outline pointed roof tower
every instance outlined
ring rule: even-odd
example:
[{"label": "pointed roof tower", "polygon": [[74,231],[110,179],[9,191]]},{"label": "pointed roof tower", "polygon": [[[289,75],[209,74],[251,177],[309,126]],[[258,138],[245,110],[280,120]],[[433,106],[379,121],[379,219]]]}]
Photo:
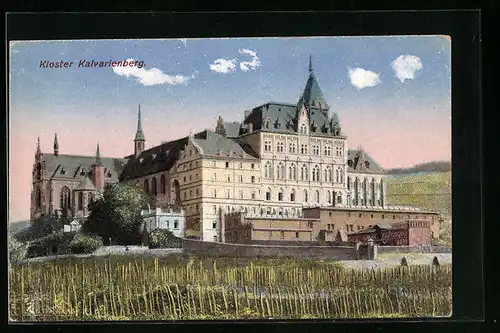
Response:
[{"label": "pointed roof tower", "polygon": [[141,110],[139,104],[138,115],[137,130],[134,141],[145,141],[145,137],[142,129]]},{"label": "pointed roof tower", "polygon": [[298,107],[301,107],[302,104],[305,104],[309,107],[313,107],[321,109],[323,112],[327,112],[330,108],[324,98],[320,87],[313,70],[312,63],[312,57],[310,54],[309,63],[309,77],[307,81],[302,95],[298,103]]},{"label": "pointed roof tower", "polygon": [[59,147],[57,137],[57,133],[55,133],[54,140],[54,146],[53,144],[54,154],[56,156],[58,156],[59,151]]},{"label": "pointed roof tower", "polygon": [[100,152],[99,141],[97,144],[95,159],[95,164],[93,165],[98,165],[98,166],[102,165],[102,162]]},{"label": "pointed roof tower", "polygon": [[41,154],[40,141],[40,137],[38,137],[37,141],[37,145],[36,156],[40,156],[42,153]]}]

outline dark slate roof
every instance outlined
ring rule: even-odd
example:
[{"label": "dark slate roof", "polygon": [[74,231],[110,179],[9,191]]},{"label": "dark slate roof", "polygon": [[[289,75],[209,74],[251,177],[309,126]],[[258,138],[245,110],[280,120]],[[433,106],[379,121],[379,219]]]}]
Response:
[{"label": "dark slate roof", "polygon": [[240,122],[226,122],[225,121],[224,126],[226,130],[226,136],[230,138],[234,138],[239,136],[240,132],[241,124]]},{"label": "dark slate roof", "polygon": [[[244,121],[244,124],[253,123],[253,131],[261,130],[273,132],[292,133],[297,133],[297,123],[298,113],[300,109],[297,105],[293,104],[276,102],[269,102],[253,109]],[[329,117],[327,112],[321,111],[317,108],[312,107],[308,109],[311,127],[310,132],[317,134],[322,134],[332,136],[332,126],[335,122]],[[333,118],[338,120],[338,116],[334,114]],[[266,123],[270,124],[266,129]]]},{"label": "dark slate roof", "polygon": [[74,190],[91,191],[95,191],[97,190],[92,181],[87,177],[86,176]]},{"label": "dark slate roof", "polygon": [[[49,179],[55,178],[59,179],[78,180],[82,181],[86,177],[91,177],[92,166],[95,162],[95,156],[64,155],[42,154],[41,160]],[[127,160],[120,158],[115,158],[101,157],[101,162],[104,168],[104,172],[105,182],[109,182],[117,180]]]},{"label": "dark slate roof", "polygon": [[184,148],[188,141],[188,136],[180,139],[164,143],[160,145],[144,151],[137,157],[131,155],[120,176],[120,181],[132,179],[150,174],[169,170],[175,163],[182,149]]},{"label": "dark slate roof", "polygon": [[364,160],[369,163],[367,167],[365,164],[365,168],[361,168],[357,167],[360,160],[360,150],[348,149],[348,171],[352,172],[356,172],[378,174],[383,174],[384,170],[368,153],[364,152]]},{"label": "dark slate roof", "polygon": [[310,74],[305,86],[304,91],[298,102],[298,107],[305,103],[307,106],[319,108],[329,110],[330,108],[323,96],[321,89],[314,73],[310,67]]},{"label": "dark slate roof", "polygon": [[241,142],[235,139],[224,137],[210,130],[205,130],[192,141],[202,150],[201,154],[205,156],[209,155],[233,157],[234,158],[245,158],[254,159],[258,158],[258,154],[247,144]]}]

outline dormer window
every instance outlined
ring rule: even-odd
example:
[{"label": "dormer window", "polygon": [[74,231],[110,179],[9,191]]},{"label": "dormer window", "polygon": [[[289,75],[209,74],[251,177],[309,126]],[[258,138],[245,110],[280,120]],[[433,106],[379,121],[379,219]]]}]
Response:
[{"label": "dormer window", "polygon": [[307,126],[306,124],[302,124],[300,128],[300,134],[307,134]]},{"label": "dormer window", "polygon": [[112,176],[111,172],[108,172],[107,175],[107,177],[111,177]]},{"label": "dormer window", "polygon": [[365,165],[367,169],[368,167],[369,169],[370,165],[369,161],[365,161]]},{"label": "dormer window", "polygon": [[85,171],[82,167],[80,170],[80,175],[85,175]]},{"label": "dormer window", "polygon": [[63,167],[62,167],[60,172],[61,174],[65,174],[66,172],[65,168]]}]

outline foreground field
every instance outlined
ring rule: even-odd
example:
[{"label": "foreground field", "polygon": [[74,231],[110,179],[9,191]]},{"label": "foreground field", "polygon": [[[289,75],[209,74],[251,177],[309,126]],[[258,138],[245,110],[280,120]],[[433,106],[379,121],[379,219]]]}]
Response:
[{"label": "foreground field", "polygon": [[347,270],[335,264],[322,262],[279,260],[202,259],[177,257],[145,259],[115,256],[106,258],[75,259],[62,261],[11,266],[9,272],[10,295],[9,299],[10,319],[15,321],[98,320],[159,320],[262,319],[347,318],[448,316],[451,311],[451,266],[415,266],[368,270]]}]

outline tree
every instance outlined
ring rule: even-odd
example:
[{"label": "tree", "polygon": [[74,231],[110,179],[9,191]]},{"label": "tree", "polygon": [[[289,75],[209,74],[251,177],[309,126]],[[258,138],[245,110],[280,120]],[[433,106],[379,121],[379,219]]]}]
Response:
[{"label": "tree", "polygon": [[29,227],[21,231],[15,235],[16,239],[21,242],[26,242],[41,238],[54,233],[61,231],[63,228],[63,221],[53,216],[41,215],[38,219],[32,222]]},{"label": "tree", "polygon": [[151,198],[145,193],[143,189],[134,185],[121,183],[119,184],[114,184],[105,188],[102,198],[90,204],[89,209],[90,213],[87,219],[83,224],[82,231],[88,233],[94,233],[102,237],[104,244],[109,245],[111,239],[111,243],[124,244],[138,244],[141,240],[141,228],[143,221],[140,214],[141,210],[151,203]]}]

